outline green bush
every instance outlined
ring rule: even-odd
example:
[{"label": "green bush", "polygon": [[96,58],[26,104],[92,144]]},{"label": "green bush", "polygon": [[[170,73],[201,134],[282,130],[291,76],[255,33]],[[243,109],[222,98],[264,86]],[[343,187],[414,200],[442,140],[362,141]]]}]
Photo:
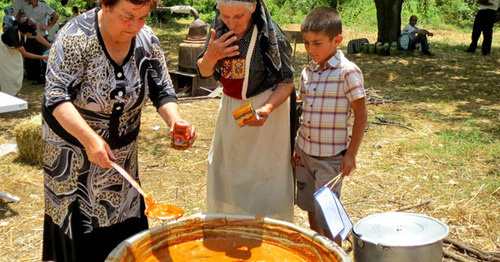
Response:
[{"label": "green bush", "polygon": [[[342,16],[344,25],[351,27],[371,29],[376,29],[377,25],[376,8],[373,0],[317,0],[313,1],[307,0],[265,0],[267,5],[274,20],[281,25],[293,23],[299,25],[307,13],[312,9],[319,6],[330,6],[338,9]],[[451,26],[463,28],[469,30],[473,22],[478,6],[475,0],[404,0],[401,14],[402,26],[406,24],[409,18],[413,14],[419,16],[419,24],[424,26],[439,27],[444,27]],[[207,22],[211,21],[215,13],[213,8],[216,0],[162,0],[160,6],[189,5],[193,7],[199,12],[201,19]],[[86,4],[85,0],[69,0],[67,6],[62,6],[60,0],[44,0],[59,13],[61,17],[66,17],[71,15],[71,7],[76,6],[84,11]],[[152,14],[150,21],[158,21],[167,22],[171,19],[183,17],[187,15],[166,13],[161,15]],[[11,0],[0,0],[0,7],[3,8],[11,5]]]}]

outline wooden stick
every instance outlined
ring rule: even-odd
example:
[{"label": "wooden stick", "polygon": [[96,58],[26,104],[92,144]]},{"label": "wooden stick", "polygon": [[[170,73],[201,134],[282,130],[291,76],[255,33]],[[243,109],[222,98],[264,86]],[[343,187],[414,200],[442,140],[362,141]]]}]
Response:
[{"label": "wooden stick", "polygon": [[494,257],[500,259],[500,251],[485,251],[485,253]]},{"label": "wooden stick", "polygon": [[[343,178],[343,174],[339,174],[327,183],[326,186],[329,186],[330,189],[334,189],[333,188],[337,183],[340,179],[342,176]],[[330,185],[331,184],[333,185]]]},{"label": "wooden stick", "polygon": [[375,116],[375,120],[376,119],[381,123],[375,122],[369,122],[369,123],[381,125],[391,125],[401,127],[407,129],[411,131],[415,131],[416,130],[412,128],[392,121],[389,121],[383,118],[384,117]]},{"label": "wooden stick", "polygon": [[480,251],[465,244],[461,243],[458,242],[449,238],[445,238],[444,237],[443,242],[451,245],[455,247],[455,249],[459,250],[459,251],[472,254],[481,260],[490,261],[492,260],[492,256],[491,256],[484,252]]},{"label": "wooden stick", "polygon": [[382,125],[387,125],[401,127],[407,129],[411,131],[416,131],[416,130],[410,127],[408,127],[404,125],[392,123],[384,123],[374,122],[368,121],[369,124]]},{"label": "wooden stick", "polygon": [[452,259],[456,261],[463,262],[469,262],[473,261],[454,254],[451,252],[447,250],[443,249],[443,253],[444,257],[447,257]]},{"label": "wooden stick", "polygon": [[178,98],[178,102],[181,103],[190,101],[195,100],[200,100],[213,99],[212,97],[204,96],[197,96],[195,97],[180,97]]},{"label": "wooden stick", "polygon": [[394,212],[408,210],[413,208],[418,207],[429,204],[432,200],[433,199],[429,199],[422,202],[415,204],[405,206],[397,208],[398,209],[391,210]]}]

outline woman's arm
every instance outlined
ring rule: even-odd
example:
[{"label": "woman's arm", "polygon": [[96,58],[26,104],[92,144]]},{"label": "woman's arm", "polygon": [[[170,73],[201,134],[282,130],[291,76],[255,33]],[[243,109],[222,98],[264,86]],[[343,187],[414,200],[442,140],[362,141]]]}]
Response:
[{"label": "woman's arm", "polygon": [[262,126],[265,122],[273,110],[278,107],[287,100],[291,93],[294,92],[293,75],[293,68],[291,64],[290,58],[292,50],[290,44],[277,25],[275,25],[277,34],[277,38],[280,52],[281,62],[281,67],[279,70],[280,78],[280,82],[277,88],[268,99],[261,107],[256,109],[256,112],[260,117],[259,121],[254,122],[248,125],[253,126]]},{"label": "woman's arm", "polygon": [[40,43],[47,47],[49,49],[53,46],[44,38],[38,35],[36,35],[35,39]]},{"label": "woman's arm", "polygon": [[26,51],[24,47],[22,46],[17,48],[20,53],[21,53],[23,57],[34,59],[42,59],[46,60],[48,59],[48,55],[37,55]]},{"label": "woman's arm", "polygon": [[53,115],[62,127],[79,141],[84,147],[90,161],[97,164],[102,168],[112,168],[111,161],[117,161],[110,147],[87,123],[82,117],[71,102],[64,102],[55,107]]},{"label": "woman's arm", "polygon": [[158,108],[158,112],[162,118],[169,127],[172,127],[175,122],[182,119],[180,113],[177,103],[173,102],[170,102],[163,105]]},{"label": "woman's arm", "polygon": [[259,116],[259,120],[251,123],[247,125],[251,126],[263,126],[268,117],[274,109],[278,107],[287,100],[291,93],[294,89],[294,83],[279,83],[277,88],[268,99],[261,107],[256,109],[256,112]]}]

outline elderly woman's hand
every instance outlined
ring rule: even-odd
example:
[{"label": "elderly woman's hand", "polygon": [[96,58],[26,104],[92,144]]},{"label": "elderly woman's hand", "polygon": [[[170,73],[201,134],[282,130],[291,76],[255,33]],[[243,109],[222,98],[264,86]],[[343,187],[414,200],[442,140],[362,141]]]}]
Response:
[{"label": "elderly woman's hand", "polygon": [[264,125],[272,110],[272,106],[269,104],[267,104],[255,110],[255,111],[258,116],[259,116],[259,120],[248,124],[248,126],[262,126]]},{"label": "elderly woman's hand", "polygon": [[224,58],[239,55],[239,50],[238,52],[239,47],[237,45],[231,46],[231,44],[235,42],[237,38],[232,31],[227,32],[217,39],[216,36],[216,31],[213,29],[211,29],[211,37],[204,57],[209,59],[213,61],[217,61]]}]

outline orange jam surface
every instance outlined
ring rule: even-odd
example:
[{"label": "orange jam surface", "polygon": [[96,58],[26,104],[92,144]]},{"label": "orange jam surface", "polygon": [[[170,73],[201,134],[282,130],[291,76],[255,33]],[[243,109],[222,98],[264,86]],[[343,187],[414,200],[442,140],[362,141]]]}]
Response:
[{"label": "orange jam surface", "polygon": [[151,196],[149,195],[148,194],[145,200],[147,204],[147,207],[145,211],[145,215],[150,218],[155,219],[165,220],[172,219],[176,219],[180,217],[184,214],[184,210],[181,208],[176,206],[165,204],[161,204],[155,203]]},{"label": "orange jam surface", "polygon": [[238,261],[252,261],[281,262],[285,261],[290,262],[304,262],[308,261],[297,253],[273,244],[264,241],[246,238],[230,237],[215,237],[213,238],[203,239],[181,243],[169,247],[165,247],[165,250],[159,250],[150,254],[143,262],[172,261],[193,261],[222,262],[229,261],[233,262]]}]

